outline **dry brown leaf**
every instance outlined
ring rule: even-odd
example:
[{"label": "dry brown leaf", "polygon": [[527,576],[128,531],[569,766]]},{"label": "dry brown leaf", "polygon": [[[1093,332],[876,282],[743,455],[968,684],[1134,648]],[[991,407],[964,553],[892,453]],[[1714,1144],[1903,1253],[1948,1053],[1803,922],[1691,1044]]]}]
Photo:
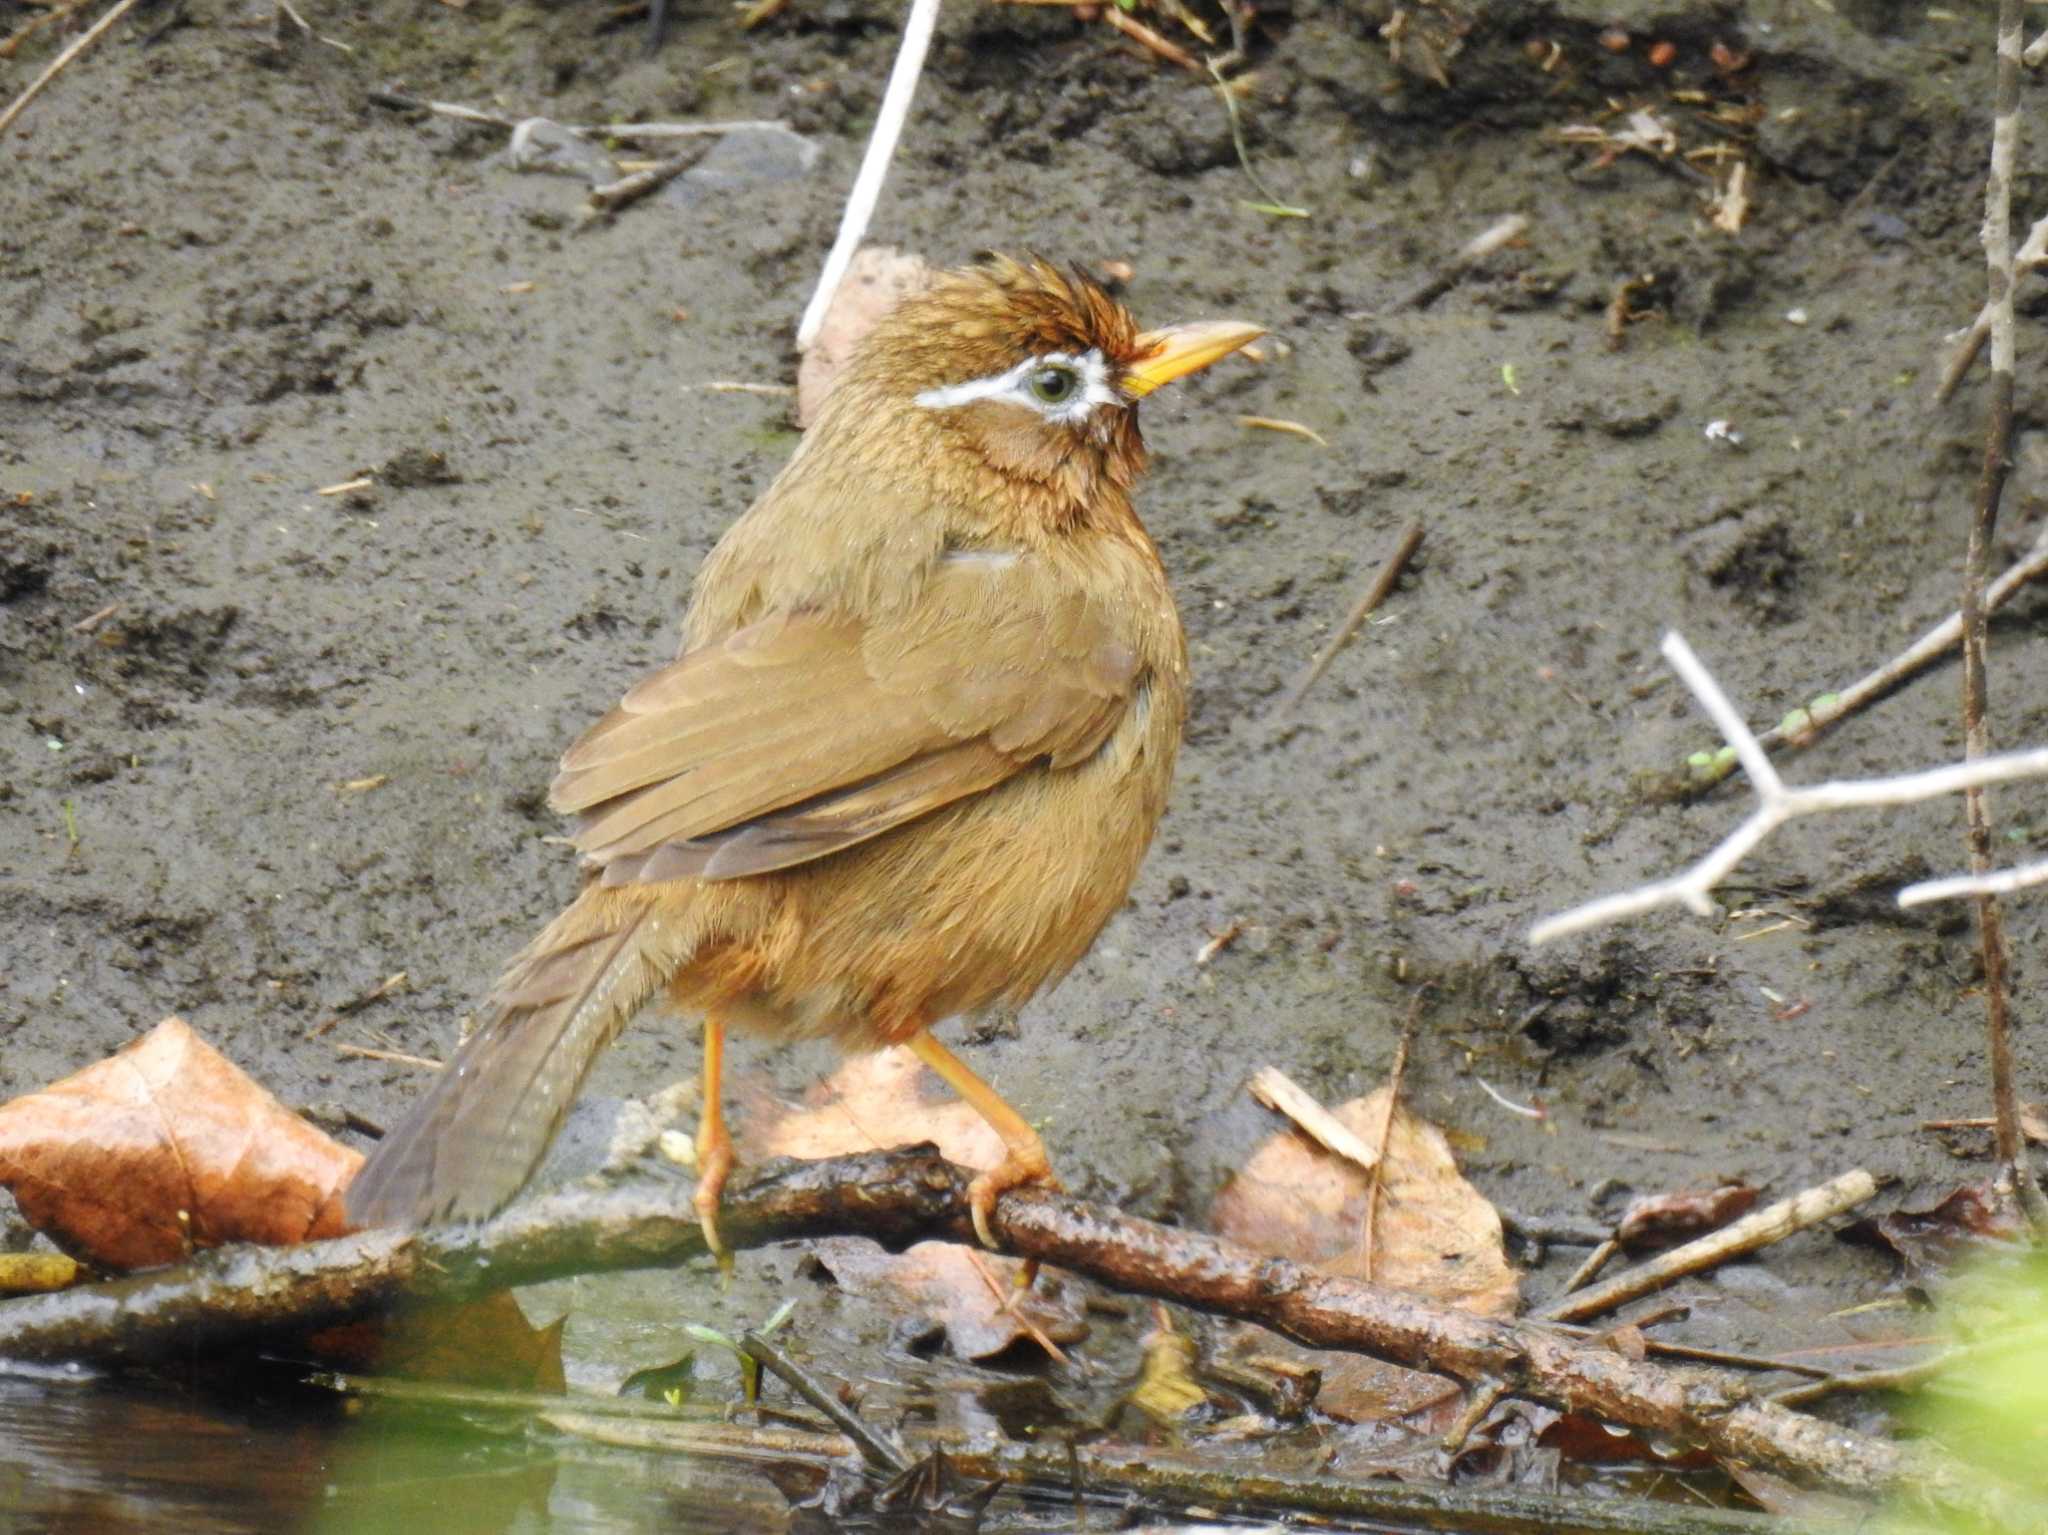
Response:
[{"label": "dry brown leaf", "polygon": [[[922,1065],[901,1047],[849,1059],[798,1108],[759,1106],[748,1117],[742,1155],[751,1160],[780,1156],[815,1159],[931,1140],[949,1160],[975,1169],[995,1166],[1004,1155],[1000,1139],[978,1112],[940,1088],[935,1097],[926,1094]],[[900,1255],[889,1255],[862,1238],[830,1238],[815,1245],[817,1259],[849,1290],[902,1302],[944,1326],[952,1350],[961,1358],[982,1359],[1002,1352],[1031,1334],[1027,1319],[1055,1343],[1075,1342],[1086,1330],[1077,1304],[1044,1280],[1030,1292],[1017,1291],[1018,1261],[948,1243],[919,1243]]]},{"label": "dry brown leaf", "polygon": [[1750,1185],[1736,1183],[1710,1189],[1646,1195],[1631,1200],[1616,1225],[1616,1239],[1630,1251],[1673,1245],[1721,1228],[1748,1213],[1757,1203],[1758,1191]]},{"label": "dry brown leaf", "polygon": [[759,1107],[749,1115],[744,1151],[754,1160],[776,1156],[817,1159],[928,1141],[936,1143],[947,1160],[979,1170],[996,1166],[1004,1154],[999,1136],[974,1109],[945,1090],[936,1077],[924,1078],[922,1064],[904,1047],[848,1058],[832,1077],[810,1090],[802,1107]]},{"label": "dry brown leaf", "polygon": [[1947,1279],[1956,1269],[1993,1253],[2009,1252],[2026,1227],[2014,1195],[1988,1180],[1958,1187],[1931,1206],[1917,1210],[1899,1209],[1885,1214],[1858,1219],[1843,1230],[1843,1237],[1893,1253],[1900,1261],[1905,1279],[1915,1285],[1935,1285]]},{"label": "dry brown leaf", "polygon": [[[1443,1131],[1401,1108],[1387,1132],[1371,1267],[1373,1280],[1488,1316],[1511,1316],[1517,1306],[1519,1274],[1506,1260],[1498,1213],[1460,1174]],[[1261,1252],[1292,1259],[1336,1276],[1364,1278],[1366,1265],[1361,1243],[1372,1174],[1288,1128],[1269,1138],[1220,1192],[1211,1208],[1211,1226],[1217,1233]],[[1456,1414],[1460,1401],[1441,1379],[1350,1354],[1297,1349],[1290,1345],[1283,1352],[1323,1372],[1318,1407],[1350,1422],[1401,1420],[1421,1434],[1442,1429]],[[1379,1146],[1391,1093],[1384,1087],[1335,1108],[1334,1117],[1368,1146]],[[1417,1415],[1434,1404],[1434,1417]],[[1269,1336],[1259,1345],[1273,1351]]]},{"label": "dry brown leaf", "polygon": [[363,1160],[293,1113],[196,1035],[182,1019],[170,1018],[123,1050],[55,1084],[0,1107],[0,1182],[12,1190],[24,1217],[74,1256],[108,1269],[126,1270],[178,1262],[196,1248],[243,1240],[278,1245],[342,1234],[346,1229],[339,1195]]},{"label": "dry brown leaf", "polygon": [[922,257],[883,246],[866,246],[856,252],[815,336],[800,361],[797,386],[797,424],[809,427],[858,343],[902,297],[928,286],[933,273]]},{"label": "dry brown leaf", "polygon": [[[1382,1170],[1371,1270],[1373,1280],[1487,1316],[1511,1316],[1517,1304],[1519,1274],[1506,1260],[1499,1214],[1460,1174],[1442,1130],[1401,1108],[1395,1114]],[[1306,1263],[1335,1276],[1363,1278],[1367,1267],[1361,1241],[1372,1174],[1317,1147],[1294,1130],[1272,1135],[1222,1190],[1211,1209],[1213,1230],[1256,1250]],[[1335,1108],[1334,1116],[1368,1146],[1379,1145],[1389,1096],[1385,1087]]]}]

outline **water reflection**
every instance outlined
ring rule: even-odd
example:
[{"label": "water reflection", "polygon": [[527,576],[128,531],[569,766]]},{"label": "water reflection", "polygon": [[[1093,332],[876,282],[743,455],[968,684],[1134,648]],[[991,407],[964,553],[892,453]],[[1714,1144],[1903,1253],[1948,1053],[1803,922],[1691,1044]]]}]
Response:
[{"label": "water reflection", "polygon": [[278,1376],[239,1379],[231,1386],[48,1379],[0,1374],[0,1531],[239,1535],[342,1535],[418,1531],[444,1535],[509,1531],[731,1530],[786,1528],[788,1505],[768,1482],[682,1462],[553,1439],[539,1443],[520,1430],[342,1402]]}]

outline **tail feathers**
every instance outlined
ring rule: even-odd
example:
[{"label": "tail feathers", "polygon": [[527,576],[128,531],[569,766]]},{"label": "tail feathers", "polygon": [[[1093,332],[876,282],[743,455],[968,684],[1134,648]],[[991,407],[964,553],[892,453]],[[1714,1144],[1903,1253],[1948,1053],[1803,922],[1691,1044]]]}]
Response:
[{"label": "tail feathers", "polygon": [[596,1057],[675,968],[659,919],[644,906],[619,906],[615,915],[589,892],[545,930],[503,975],[467,1041],[424,1097],[368,1158],[345,1194],[349,1217],[356,1226],[399,1226],[484,1218],[498,1211],[515,1196],[544,1157]]}]

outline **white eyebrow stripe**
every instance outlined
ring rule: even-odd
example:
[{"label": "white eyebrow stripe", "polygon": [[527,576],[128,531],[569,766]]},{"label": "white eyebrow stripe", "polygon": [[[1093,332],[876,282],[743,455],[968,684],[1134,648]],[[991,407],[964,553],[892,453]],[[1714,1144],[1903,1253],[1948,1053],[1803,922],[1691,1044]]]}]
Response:
[{"label": "white eyebrow stripe", "polygon": [[[1082,422],[1097,405],[1124,403],[1109,382],[1107,364],[1097,350],[1077,356],[1064,353],[1050,353],[1021,362],[1000,375],[924,390],[915,397],[916,404],[927,409],[951,409],[986,400],[999,400],[1029,408],[1051,422],[1066,424]],[[1052,407],[1029,393],[1025,382],[1035,371],[1050,365],[1071,366],[1080,376],[1082,387],[1071,399]]]}]

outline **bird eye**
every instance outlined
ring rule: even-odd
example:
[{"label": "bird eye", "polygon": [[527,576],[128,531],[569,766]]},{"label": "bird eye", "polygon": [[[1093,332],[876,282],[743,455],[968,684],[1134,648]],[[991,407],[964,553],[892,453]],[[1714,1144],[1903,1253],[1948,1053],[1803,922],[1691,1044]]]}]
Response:
[{"label": "bird eye", "polygon": [[1079,379],[1071,368],[1055,365],[1048,365],[1032,373],[1026,384],[1034,397],[1041,402],[1050,405],[1063,404],[1072,398],[1079,386]]}]

